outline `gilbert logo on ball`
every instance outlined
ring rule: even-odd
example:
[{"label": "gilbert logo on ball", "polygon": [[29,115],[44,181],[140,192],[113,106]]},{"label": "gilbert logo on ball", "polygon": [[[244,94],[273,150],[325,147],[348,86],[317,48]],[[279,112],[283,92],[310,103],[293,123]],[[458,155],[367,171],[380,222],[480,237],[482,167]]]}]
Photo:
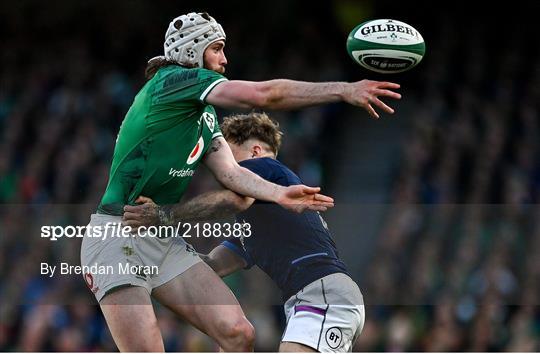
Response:
[{"label": "gilbert logo on ball", "polygon": [[417,65],[421,60],[425,53],[425,43],[420,33],[410,25],[400,21],[388,19],[378,19],[365,22],[354,28],[349,35],[347,41],[347,51],[354,61],[366,69],[380,73],[397,73],[406,71]]}]

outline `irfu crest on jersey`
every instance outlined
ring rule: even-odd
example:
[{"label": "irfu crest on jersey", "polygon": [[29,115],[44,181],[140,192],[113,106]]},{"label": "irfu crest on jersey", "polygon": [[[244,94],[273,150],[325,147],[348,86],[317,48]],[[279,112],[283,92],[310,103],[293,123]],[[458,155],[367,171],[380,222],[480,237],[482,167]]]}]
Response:
[{"label": "irfu crest on jersey", "polygon": [[206,124],[211,132],[214,132],[215,124],[215,117],[212,113],[206,112],[205,111],[202,115],[203,118]]}]

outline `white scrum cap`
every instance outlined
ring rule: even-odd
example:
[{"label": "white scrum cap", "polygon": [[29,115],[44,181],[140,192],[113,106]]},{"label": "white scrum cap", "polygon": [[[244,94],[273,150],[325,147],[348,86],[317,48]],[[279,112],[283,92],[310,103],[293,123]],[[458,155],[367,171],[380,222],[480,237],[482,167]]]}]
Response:
[{"label": "white scrum cap", "polygon": [[199,67],[203,67],[203,55],[206,48],[211,44],[219,40],[225,40],[226,36],[220,24],[215,21],[216,20],[206,13],[197,13],[193,12],[178,17],[172,20],[165,35],[164,49],[165,59],[174,61],[181,65]]}]

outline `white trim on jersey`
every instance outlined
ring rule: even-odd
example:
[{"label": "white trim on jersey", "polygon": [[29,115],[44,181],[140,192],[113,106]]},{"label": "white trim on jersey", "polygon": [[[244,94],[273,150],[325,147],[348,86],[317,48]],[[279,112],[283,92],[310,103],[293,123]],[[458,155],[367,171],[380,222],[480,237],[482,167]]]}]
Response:
[{"label": "white trim on jersey", "polygon": [[215,138],[222,136],[223,136],[222,132],[217,132],[212,135],[212,140]]},{"label": "white trim on jersey", "polygon": [[206,88],[201,95],[199,99],[202,102],[204,102],[208,94],[217,84],[222,82],[224,81],[228,81],[228,79],[226,78],[221,78],[215,81]]}]

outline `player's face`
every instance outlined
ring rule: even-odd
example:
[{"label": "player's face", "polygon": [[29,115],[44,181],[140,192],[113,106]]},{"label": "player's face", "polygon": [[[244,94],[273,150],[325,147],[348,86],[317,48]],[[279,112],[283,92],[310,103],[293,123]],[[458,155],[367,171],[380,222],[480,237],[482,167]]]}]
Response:
[{"label": "player's face", "polygon": [[221,40],[211,44],[204,52],[204,68],[215,71],[221,74],[225,74],[225,65],[227,65],[227,60],[224,53],[225,41]]}]

